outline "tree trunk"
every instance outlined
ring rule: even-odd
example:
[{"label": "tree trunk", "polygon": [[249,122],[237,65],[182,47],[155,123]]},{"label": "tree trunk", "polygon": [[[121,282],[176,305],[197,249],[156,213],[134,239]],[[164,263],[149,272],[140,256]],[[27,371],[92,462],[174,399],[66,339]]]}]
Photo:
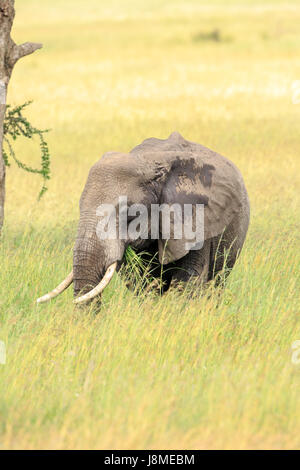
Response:
[{"label": "tree trunk", "polygon": [[19,59],[34,52],[36,50],[42,47],[42,44],[32,43],[26,43],[19,45],[15,44],[10,35],[15,13],[14,6],[14,0],[0,0],[0,233],[2,228],[4,219],[5,187],[5,163],[3,157],[3,127],[5,115],[7,88],[14,66]]},{"label": "tree trunk", "polygon": [[0,81],[0,234],[3,225],[4,217],[5,190],[5,177],[6,173],[5,164],[3,157],[2,149],[3,143],[3,123],[5,115],[6,89],[2,85]]}]

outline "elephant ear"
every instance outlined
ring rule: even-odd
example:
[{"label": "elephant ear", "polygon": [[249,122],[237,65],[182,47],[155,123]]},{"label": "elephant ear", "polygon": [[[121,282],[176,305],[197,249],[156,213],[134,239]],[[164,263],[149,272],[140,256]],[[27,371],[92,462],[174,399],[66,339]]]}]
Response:
[{"label": "elephant ear", "polygon": [[161,196],[160,204],[170,208],[175,204],[177,208],[181,207],[182,214],[186,213],[186,203],[192,206],[191,218],[193,231],[199,232],[199,220],[197,216],[196,205],[201,203],[204,214],[201,230],[202,230],[202,243],[197,243],[196,237],[192,238],[187,232],[183,216],[181,220],[182,226],[182,237],[178,239],[178,219],[171,217],[170,226],[170,233],[169,237],[164,237],[162,217],[160,217],[159,259],[162,264],[167,264],[183,257],[192,249],[201,249],[204,241],[221,234],[231,222],[241,209],[243,192],[243,180],[237,168],[226,158],[212,152],[211,158],[204,158],[190,157],[186,158],[178,157],[171,165]]}]

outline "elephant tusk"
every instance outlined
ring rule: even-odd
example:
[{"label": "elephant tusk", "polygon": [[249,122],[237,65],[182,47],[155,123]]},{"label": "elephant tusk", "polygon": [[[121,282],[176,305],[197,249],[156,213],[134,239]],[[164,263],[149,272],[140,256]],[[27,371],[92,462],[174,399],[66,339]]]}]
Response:
[{"label": "elephant tusk", "polygon": [[100,294],[110,282],[116,270],[117,266],[117,262],[114,262],[113,264],[109,266],[104,276],[98,285],[93,289],[87,293],[75,299],[74,302],[76,304],[83,303],[94,298]]},{"label": "elephant tusk", "polygon": [[70,286],[73,281],[73,269],[69,274],[65,279],[65,280],[60,283],[55,289],[43,296],[37,299],[37,303],[41,303],[46,302],[54,298],[60,294],[66,289]]}]

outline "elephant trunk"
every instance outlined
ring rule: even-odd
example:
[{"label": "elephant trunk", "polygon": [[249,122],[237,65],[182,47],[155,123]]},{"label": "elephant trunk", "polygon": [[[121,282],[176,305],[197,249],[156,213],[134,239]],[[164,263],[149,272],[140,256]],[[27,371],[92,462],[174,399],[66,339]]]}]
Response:
[{"label": "elephant trunk", "polygon": [[102,277],[105,263],[104,254],[96,234],[96,217],[84,212],[80,218],[77,237],[75,242],[73,258],[74,296],[82,295],[90,291],[98,284]]}]

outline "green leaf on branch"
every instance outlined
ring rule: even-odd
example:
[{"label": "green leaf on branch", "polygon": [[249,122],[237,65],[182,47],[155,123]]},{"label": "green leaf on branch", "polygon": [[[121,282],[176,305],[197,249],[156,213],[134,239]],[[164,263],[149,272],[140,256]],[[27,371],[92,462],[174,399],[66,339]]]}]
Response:
[{"label": "green leaf on branch", "polygon": [[[41,175],[43,179],[43,185],[38,196],[39,200],[47,190],[47,182],[50,178],[50,155],[48,145],[44,137],[45,133],[49,132],[49,129],[41,130],[34,127],[23,114],[23,110],[33,102],[29,101],[21,105],[12,108],[10,105],[7,105],[4,123],[4,140],[8,151],[3,150],[3,157],[6,166],[10,166],[9,157],[13,158],[18,167],[28,172]],[[14,141],[20,136],[21,136],[31,139],[35,136],[39,138],[41,158],[41,166],[39,169],[31,167],[19,160],[16,155],[11,142]]]}]

